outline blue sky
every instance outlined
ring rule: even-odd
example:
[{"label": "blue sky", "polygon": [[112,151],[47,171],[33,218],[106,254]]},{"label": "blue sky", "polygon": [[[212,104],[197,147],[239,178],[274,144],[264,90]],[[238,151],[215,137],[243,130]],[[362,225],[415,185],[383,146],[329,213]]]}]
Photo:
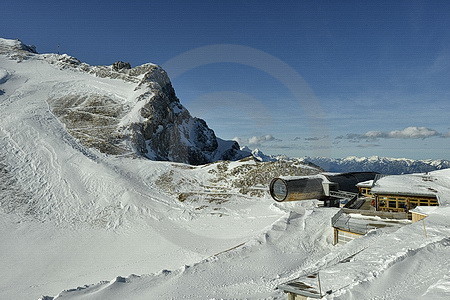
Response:
[{"label": "blue sky", "polygon": [[196,116],[203,118],[219,137],[238,140],[241,144],[259,148],[269,154],[285,154],[290,156],[319,155],[334,157],[373,155],[422,159],[431,158],[450,158],[450,1],[173,1],[37,1],[3,0],[1,6],[0,35],[5,38],[18,38],[28,44],[35,44],[39,53],[56,52],[67,53],[90,64],[110,64],[118,60],[129,61],[133,66],[152,61],[166,68],[181,102]]}]

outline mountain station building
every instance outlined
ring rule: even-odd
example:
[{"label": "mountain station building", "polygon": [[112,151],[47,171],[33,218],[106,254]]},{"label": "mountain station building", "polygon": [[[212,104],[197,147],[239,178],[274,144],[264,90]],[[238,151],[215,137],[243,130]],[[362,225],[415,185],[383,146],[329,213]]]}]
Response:
[{"label": "mountain station building", "polygon": [[438,177],[433,176],[426,173],[424,174],[417,174],[397,175],[387,176],[376,181],[370,191],[373,194],[375,207],[377,211],[396,212],[408,212],[419,206],[436,206],[440,205],[438,192],[440,184]]}]

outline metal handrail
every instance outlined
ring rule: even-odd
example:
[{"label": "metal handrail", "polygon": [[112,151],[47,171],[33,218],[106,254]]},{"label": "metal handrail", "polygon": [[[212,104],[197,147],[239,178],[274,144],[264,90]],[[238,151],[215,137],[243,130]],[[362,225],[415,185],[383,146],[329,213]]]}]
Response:
[{"label": "metal handrail", "polygon": [[[344,212],[342,209],[332,217],[332,226],[335,227],[351,232],[362,234],[365,234],[376,227],[372,226],[368,224],[360,224],[352,221],[350,216],[346,214],[343,216]],[[337,222],[341,219],[342,219],[342,223],[336,226]],[[345,221],[341,218],[345,217]]]},{"label": "metal handrail", "polygon": [[333,197],[346,199],[351,198],[353,198],[358,195],[355,193],[344,191],[339,190],[337,191],[330,191],[330,196],[334,196]]},{"label": "metal handrail", "polygon": [[337,221],[344,212],[343,209],[341,209],[332,217],[331,222],[333,227],[335,225]]}]

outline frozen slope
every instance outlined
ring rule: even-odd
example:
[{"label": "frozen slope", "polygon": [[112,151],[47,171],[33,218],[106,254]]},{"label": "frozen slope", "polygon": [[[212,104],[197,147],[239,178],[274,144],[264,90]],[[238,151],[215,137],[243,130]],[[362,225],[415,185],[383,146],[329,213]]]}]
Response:
[{"label": "frozen slope", "polygon": [[[127,88],[131,88],[127,83],[117,80],[97,78],[68,70],[64,72],[56,72],[53,66],[38,60],[30,60],[19,63],[9,60],[1,59],[1,66],[8,70],[13,70],[11,77],[3,84],[5,93],[0,104],[0,134],[2,142],[2,156],[5,163],[24,193],[33,194],[32,201],[18,205],[17,209],[25,209],[27,214],[40,219],[50,219],[54,222],[80,221],[92,223],[101,222],[101,211],[114,211],[115,206],[127,206],[129,214],[135,213],[136,203],[129,199],[155,199],[156,191],[146,190],[143,197],[136,197],[142,194],[143,187],[130,184],[119,171],[108,165],[103,159],[104,155],[84,147],[68,134],[65,128],[51,112],[46,101],[56,85],[61,83],[61,73],[66,73],[66,80],[76,85],[85,80],[92,88],[109,89],[112,85],[118,93],[122,91],[121,97],[126,97]],[[15,210],[15,205],[11,199],[8,204],[10,210]],[[87,199],[96,198],[95,203]]]}]

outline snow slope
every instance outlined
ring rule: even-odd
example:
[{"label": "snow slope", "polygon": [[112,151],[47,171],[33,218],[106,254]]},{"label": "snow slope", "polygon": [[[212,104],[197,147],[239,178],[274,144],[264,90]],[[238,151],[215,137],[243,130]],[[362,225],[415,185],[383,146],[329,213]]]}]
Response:
[{"label": "snow slope", "polygon": [[[55,299],[75,299],[82,296],[86,299],[172,299],[181,297],[187,299],[260,299],[280,295],[279,291],[274,290],[277,283],[287,278],[293,272],[304,266],[313,264],[330,251],[331,228],[327,226],[334,210],[316,210],[312,208],[312,202],[306,202],[306,207],[296,206],[294,210],[286,211],[282,217],[264,231],[248,241],[235,248],[222,252],[196,263],[173,270],[164,270],[150,275],[118,277],[110,281],[102,282],[75,290],[67,290],[59,294]],[[304,228],[317,228],[314,233]]]},{"label": "snow slope", "polygon": [[[285,299],[285,295],[275,287],[288,281],[301,277],[304,282],[308,283],[306,275],[320,272],[322,291],[331,291],[323,299],[447,299],[450,293],[448,281],[450,270],[448,263],[450,256],[449,208],[440,208],[440,214],[434,214],[427,218],[425,232],[421,221],[398,229],[380,229],[343,246],[330,246],[331,231],[328,222],[335,210],[331,209],[315,209],[307,207],[290,207],[288,212],[260,236],[238,247],[176,270],[165,270],[149,275],[130,275],[62,291],[53,299],[172,299],[176,298],[191,299]],[[318,285],[315,281],[310,285]]]}]

